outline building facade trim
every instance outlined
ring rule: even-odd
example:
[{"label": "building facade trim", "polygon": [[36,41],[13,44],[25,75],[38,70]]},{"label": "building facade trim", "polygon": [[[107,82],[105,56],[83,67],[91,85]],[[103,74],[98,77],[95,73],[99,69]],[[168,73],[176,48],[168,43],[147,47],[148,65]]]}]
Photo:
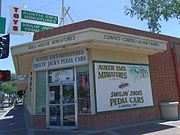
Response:
[{"label": "building facade trim", "polygon": [[104,30],[93,28],[86,28],[88,29],[81,30],[74,32],[72,32],[56,36],[31,42],[28,43],[15,46],[12,47],[12,51],[14,55],[29,53],[32,53],[39,50],[45,49],[49,49],[52,47],[63,47],[75,44],[93,40],[98,41],[109,43],[114,43],[115,45],[113,46],[118,47],[125,47],[140,48],[153,50],[158,51],[165,51],[167,48],[167,42],[162,40],[158,40],[156,39],[139,36],[134,35],[130,34],[123,33],[106,30]]}]

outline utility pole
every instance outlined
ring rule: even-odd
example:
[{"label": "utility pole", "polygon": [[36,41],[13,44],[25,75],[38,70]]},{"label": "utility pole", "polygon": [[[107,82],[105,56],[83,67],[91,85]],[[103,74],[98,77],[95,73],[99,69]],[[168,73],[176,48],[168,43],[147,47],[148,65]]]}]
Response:
[{"label": "utility pole", "polygon": [[61,5],[62,3],[61,8],[62,8],[61,11],[61,16],[59,24],[59,26],[64,26],[65,24],[65,20],[64,20],[66,16],[67,14],[68,16],[72,23],[73,22],[74,22],[72,18],[68,12],[69,12],[70,8],[69,6],[67,9],[66,9],[64,5],[64,0],[62,0],[62,1]]},{"label": "utility pole", "polygon": [[64,0],[62,0],[62,11],[61,15],[62,19],[61,17],[62,21],[62,25],[64,26],[64,16],[65,18],[64,13]]}]

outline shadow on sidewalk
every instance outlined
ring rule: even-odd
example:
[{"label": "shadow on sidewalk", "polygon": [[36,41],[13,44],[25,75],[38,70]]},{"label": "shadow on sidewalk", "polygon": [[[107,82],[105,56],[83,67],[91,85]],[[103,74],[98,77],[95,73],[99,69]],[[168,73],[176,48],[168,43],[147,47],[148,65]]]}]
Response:
[{"label": "shadow on sidewalk", "polygon": [[155,132],[165,132],[165,130],[174,128],[174,126],[167,125],[163,125],[158,123],[155,123],[151,122],[153,123],[142,124],[131,126],[124,128],[122,128],[111,130],[116,133],[120,133],[122,135],[138,135],[147,134],[145,135],[150,134],[155,134]]},{"label": "shadow on sidewalk", "polygon": [[[174,126],[163,125],[156,123],[145,123],[143,124],[133,125],[122,127],[112,128],[108,129],[94,130],[85,130],[69,131],[65,130],[67,131],[59,130],[61,131],[45,130],[34,130],[35,134],[38,135],[169,135],[169,133],[166,133],[166,130],[169,129],[174,129]],[[170,132],[171,134],[171,131],[167,131]]]}]

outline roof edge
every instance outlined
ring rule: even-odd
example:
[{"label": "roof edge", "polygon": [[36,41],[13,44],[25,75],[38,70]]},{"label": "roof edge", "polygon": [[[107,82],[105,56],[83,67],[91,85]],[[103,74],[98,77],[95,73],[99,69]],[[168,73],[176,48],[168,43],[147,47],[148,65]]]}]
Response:
[{"label": "roof edge", "polygon": [[180,42],[180,39],[178,37],[174,37],[166,35],[154,33],[137,29],[132,28],[118,25],[117,24],[113,24],[100,21],[89,19],[90,20],[86,20],[74,23],[59,27],[44,31],[35,33],[33,39],[35,41],[40,39],[49,37],[63,34],[76,31],[79,30],[90,28],[96,28],[100,29],[107,30],[124,33],[130,34],[147,37],[149,38],[153,38],[161,40],[170,41],[175,40],[175,42]]}]

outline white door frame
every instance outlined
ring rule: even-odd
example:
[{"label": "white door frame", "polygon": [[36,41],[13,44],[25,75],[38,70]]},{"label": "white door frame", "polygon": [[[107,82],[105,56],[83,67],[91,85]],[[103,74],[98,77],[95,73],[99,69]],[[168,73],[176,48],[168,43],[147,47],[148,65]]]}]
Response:
[{"label": "white door frame", "polygon": [[[47,84],[46,99],[46,109],[47,107],[46,112],[46,127],[48,128],[63,129],[61,128],[66,129],[76,129],[78,126],[78,115],[77,117],[78,111],[78,102],[77,98],[78,100],[77,88],[76,73],[76,67],[74,67],[74,81],[65,82],[61,83],[48,83],[48,70],[47,73]],[[49,111],[49,88],[52,86],[60,86],[60,93],[61,91],[60,95],[62,95],[62,90],[63,92],[62,87],[63,85],[67,85],[69,84],[73,84],[74,86],[74,99],[75,111],[74,109],[75,113],[75,126],[54,126],[50,126],[49,119],[49,114],[50,116]],[[61,125],[62,125],[63,120],[61,120]],[[61,111],[63,111],[62,108]],[[63,114],[63,112],[60,113]],[[61,118],[63,117],[62,115]]]}]

